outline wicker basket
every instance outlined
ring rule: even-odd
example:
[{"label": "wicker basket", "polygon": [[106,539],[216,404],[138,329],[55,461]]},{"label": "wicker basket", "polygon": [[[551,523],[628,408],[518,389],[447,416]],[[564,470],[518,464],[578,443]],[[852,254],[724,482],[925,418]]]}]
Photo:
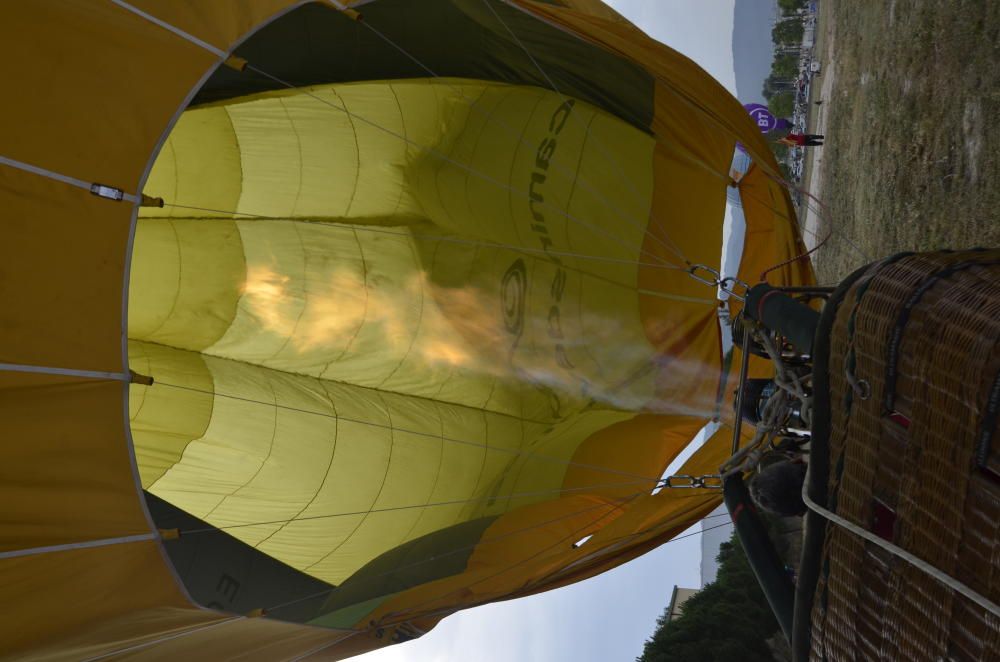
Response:
[{"label": "wicker basket", "polygon": [[[897,255],[858,272],[832,297],[824,316],[825,336],[816,352],[817,385],[810,495],[832,511],[912,553],[996,603],[1000,602],[1000,446],[996,412],[1000,399],[1000,250]],[[796,607],[795,647],[797,659],[836,660],[1000,660],[1000,618],[913,566],[844,529],[810,514]]]}]

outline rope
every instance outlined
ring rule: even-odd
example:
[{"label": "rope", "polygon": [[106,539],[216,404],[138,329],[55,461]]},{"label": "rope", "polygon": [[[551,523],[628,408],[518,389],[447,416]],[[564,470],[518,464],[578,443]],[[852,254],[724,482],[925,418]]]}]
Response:
[{"label": "rope", "polygon": [[788,371],[780,354],[769,335],[755,331],[754,334],[758,340],[765,348],[775,367],[775,384],[790,395],[800,401],[802,408],[800,414],[806,424],[810,424],[810,417],[806,412],[811,410],[811,398],[807,395],[800,381],[810,379],[810,374],[800,377],[793,372]]},{"label": "rope", "polygon": [[879,537],[873,533],[826,509],[812,500],[808,494],[809,478],[809,468],[802,491],[802,498],[808,508],[819,515],[859,537],[906,561],[942,584],[963,595],[1000,619],[1000,606],[961,582],[904,549]]},{"label": "rope", "polygon": [[[288,519],[248,522],[238,524],[179,530],[179,535],[190,535],[202,533],[211,533],[246,527],[276,524],[287,524],[292,522],[374,514],[432,507],[467,504],[479,502],[488,499],[490,495],[481,495],[465,499],[422,503],[371,509],[310,516],[299,517]],[[602,489],[633,486],[646,483],[646,481],[634,481],[634,482],[591,485],[582,487],[557,489],[519,493],[495,497],[496,500],[513,500],[513,499],[592,491]]]},{"label": "rope", "polygon": [[[806,205],[807,209],[816,213],[819,218],[829,221],[829,229],[825,237],[820,240],[814,248],[775,265],[762,272],[760,276],[761,282],[765,281],[767,274],[788,264],[804,259],[826,244],[832,237],[836,230],[829,215],[826,210],[826,205],[817,197],[805,189],[795,185],[780,175],[775,175],[764,170],[765,175],[788,190],[798,192],[814,202],[816,206],[810,206],[807,201]],[[840,236],[866,260],[871,261],[871,257],[847,237],[841,234]],[[808,232],[817,238],[819,234],[805,228],[800,228],[803,232]]]},{"label": "rope", "polygon": [[766,278],[767,274],[780,268],[806,258],[813,253],[819,250],[833,235],[833,229],[831,225],[831,228],[827,235],[815,246],[812,249],[776,264],[761,272],[759,279],[760,282],[766,282]]},{"label": "rope", "polygon": [[[369,225],[356,225],[320,220],[282,218],[248,212],[226,210],[168,202],[164,202],[164,207],[202,211],[225,215],[241,216],[277,222],[308,222],[317,226],[341,228],[350,230],[398,236],[419,240],[436,241],[474,247],[481,247],[503,249],[535,257],[564,256],[591,261],[630,265],[645,268],[686,272],[690,274],[690,269],[670,264],[657,264],[635,260],[598,256],[563,250],[545,250],[485,240],[474,240],[438,235],[428,235],[409,232],[399,232]],[[644,295],[674,301],[715,306],[718,301],[676,294],[657,289],[641,288],[633,284],[627,284],[567,263],[561,266],[566,270]],[[143,220],[173,220],[178,217],[157,217],[143,216]]]},{"label": "rope", "polygon": [[[358,225],[333,221],[313,220],[308,218],[296,219],[270,216],[253,213],[218,209],[167,202],[164,202],[164,207],[202,211],[225,215],[242,216],[278,222],[296,222],[303,221],[322,226],[343,228],[358,231],[386,234],[410,238],[478,247],[498,248],[535,255],[554,255],[596,261],[678,271],[688,271],[685,267],[668,264],[660,264],[593,255],[563,250],[545,250],[486,240],[474,240],[453,236],[416,234],[411,232],[400,232],[369,225]],[[144,216],[143,218],[155,219],[160,217]],[[584,271],[587,275],[597,276]]]},{"label": "rope", "polygon": [[199,625],[159,637],[155,639],[137,644],[131,645],[85,659],[81,662],[93,662],[106,659],[110,657],[140,650],[172,640],[181,638],[204,631],[238,621],[245,620],[246,617],[242,615],[235,616],[215,621],[205,625]]},{"label": "rope", "polygon": [[[775,368],[774,384],[778,387],[765,404],[751,441],[728,459],[720,469],[724,477],[753,470],[757,467],[762,456],[767,451],[761,447],[767,442],[773,448],[774,439],[792,410],[792,402],[799,401],[799,416],[807,426],[811,420],[812,404],[812,397],[807,395],[803,383],[811,380],[811,374],[799,375],[787,369],[779,351],[768,334],[753,328],[751,337],[761,344],[767,352]],[[742,416],[742,412],[737,411],[736,416]],[[745,388],[745,384],[740,384],[739,389]]]}]

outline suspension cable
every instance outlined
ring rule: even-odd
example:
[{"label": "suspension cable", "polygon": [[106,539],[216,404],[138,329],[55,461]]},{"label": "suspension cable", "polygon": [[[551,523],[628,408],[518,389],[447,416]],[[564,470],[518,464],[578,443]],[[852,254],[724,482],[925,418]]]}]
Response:
[{"label": "suspension cable", "polygon": [[653,484],[657,483],[660,479],[592,464],[582,463],[520,450],[502,447],[426,432],[396,427],[386,424],[366,420],[284,405],[259,401],[251,398],[155,380],[152,389],[158,385],[256,404],[264,406],[368,426],[391,431],[404,433],[427,439],[479,448],[490,451],[555,463],[570,467],[578,468],[639,479]]},{"label": "suspension cable", "polygon": [[[538,256],[554,255],[562,257],[571,257],[584,260],[631,265],[649,268],[679,271],[687,271],[685,267],[668,264],[655,264],[641,261],[601,256],[563,250],[550,250],[527,247],[489,240],[466,239],[458,236],[431,235],[397,231],[378,226],[358,224],[323,219],[299,218],[290,218],[264,215],[255,213],[209,208],[164,201],[163,207],[202,211],[226,215],[243,216],[263,220],[279,222],[306,222],[316,225],[341,228],[349,230],[391,235],[423,240],[478,247],[497,248]],[[144,216],[143,218],[153,220],[161,218],[177,218],[168,217]],[[588,272],[582,272],[588,275],[597,276]]]},{"label": "suspension cable", "polygon": [[[457,160],[436,148],[419,143],[396,131],[358,114],[344,106],[329,101],[304,88],[297,88],[291,83],[269,73],[252,64],[247,64],[245,68],[290,89],[295,90],[333,109],[343,112],[349,117],[375,128],[460,169],[480,179],[527,200],[531,200],[530,192],[505,183],[467,164]],[[672,264],[665,258],[640,247],[633,247],[620,237],[600,227],[584,221],[573,214],[548,201],[542,200],[536,203],[595,233],[610,239],[630,252],[635,250],[665,264]]]},{"label": "suspension cable", "polygon": [[[436,554],[407,564],[399,565],[394,568],[365,578],[369,581],[392,575],[398,572],[429,563],[457,554],[548,526],[557,522],[572,518],[593,510],[608,506],[602,503],[579,510],[491,537],[482,539],[472,544],[456,547],[442,553]],[[338,587],[332,587],[262,609],[264,614],[272,614],[282,609],[335,592]],[[723,517],[730,518],[729,512],[705,516],[701,521]],[[702,532],[731,524],[731,521],[723,524],[711,527]],[[700,495],[673,497],[679,499],[694,498]],[[682,536],[676,540],[689,536]]]},{"label": "suspension cable", "polygon": [[[596,518],[579,527],[573,529],[569,534],[562,537],[552,544],[547,545],[526,557],[510,563],[496,571],[460,587],[445,592],[406,608],[403,612],[389,613],[384,616],[377,622],[372,622],[367,629],[377,629],[384,626],[398,624],[394,622],[387,622],[386,619],[397,618],[405,612],[409,616],[397,622],[401,623],[414,618],[412,614],[419,609],[455,594],[467,591],[478,585],[495,578],[530,562],[559,547],[565,546],[567,542],[578,540],[585,532],[594,528],[603,520],[611,515],[611,512],[603,512]],[[642,494],[637,494],[628,498],[619,506],[614,509],[624,509]]]},{"label": "suspension cable", "polygon": [[[163,207],[209,212],[224,215],[241,216],[275,222],[307,222],[316,226],[404,237],[419,241],[431,241],[476,247],[504,249],[534,257],[555,255],[571,257],[588,261],[627,265],[660,270],[690,272],[692,267],[682,267],[671,264],[662,264],[593,255],[570,251],[537,249],[487,240],[473,240],[455,236],[431,235],[412,232],[404,232],[368,225],[355,225],[338,221],[285,218],[231,210],[225,210],[164,201]],[[681,302],[715,306],[718,301],[676,294],[659,289],[644,288],[622,282],[571,264],[566,263],[561,266],[566,270],[644,295]],[[175,217],[143,216],[142,220],[178,220],[186,217]],[[202,217],[192,216],[193,221]]]},{"label": "suspension cable", "polygon": [[[607,504],[595,504],[585,509],[579,510],[491,537],[481,539],[475,543],[456,547],[442,553],[432,555],[416,561],[397,566],[391,570],[384,571],[375,575],[366,576],[366,581],[373,581],[406,570],[493,543],[541,528],[582,514],[605,506]],[[320,597],[335,592],[338,587],[332,587],[262,609],[265,614],[272,614],[293,605]],[[723,517],[730,518],[729,512],[705,516],[702,521]],[[690,497],[676,497],[680,498],[692,498]],[[721,526],[731,523],[727,522]]]},{"label": "suspension cable", "polygon": [[332,519],[342,517],[359,516],[416,509],[479,503],[487,500],[510,501],[517,499],[556,495],[571,494],[645,484],[649,481],[630,481],[632,482],[598,484],[579,487],[532,491],[493,497],[487,494],[469,498],[436,502],[419,503],[362,510],[341,512],[282,519],[247,522],[237,524],[214,526],[191,529],[179,529],[178,534],[183,536],[206,533],[214,533],[249,527],[279,524],[288,524],[301,521]]},{"label": "suspension cable", "polygon": [[[548,84],[552,91],[557,94],[564,103],[568,100],[552,79],[540,64],[528,48],[496,10],[489,0],[483,0],[484,4],[514,40]],[[636,196],[640,195],[633,182],[625,175],[624,170],[613,154],[609,151],[596,136],[593,141],[603,154],[614,166],[621,179],[631,190]],[[664,232],[664,236],[670,243],[674,252],[687,264],[691,263],[684,255],[677,244]],[[585,134],[589,137],[590,128],[584,126]]]},{"label": "suspension cable", "polygon": [[[480,108],[475,100],[470,99],[459,86],[455,85],[425,64],[419,59],[368,22],[361,22],[365,27],[428,73],[456,92],[466,101],[472,101],[469,107],[482,114],[488,120],[501,126],[523,146],[532,147],[523,136],[507,123]],[[678,246],[670,237],[656,215],[651,210],[650,219],[658,230],[663,234],[666,242],[647,228],[643,228],[641,223],[631,215],[624,212],[594,187],[584,177],[580,176],[573,180],[582,183],[582,188],[601,201],[604,206],[614,212],[620,218],[627,221],[635,228],[641,230],[648,236],[665,248],[671,251],[686,264],[690,263]],[[574,174],[560,163],[553,161],[556,170],[571,180]],[[622,180],[631,184],[631,180],[625,176],[619,164],[615,160],[614,163]],[[635,193],[636,201],[641,202],[641,194],[633,186],[631,190]],[[585,128],[585,139],[591,139],[589,123]],[[608,156],[597,137],[592,140]],[[554,90],[564,103],[566,99],[558,90]]]},{"label": "suspension cable", "polygon": [[[518,563],[513,564],[493,574],[478,580],[458,589],[437,596],[412,607],[407,608],[407,613],[458,592],[469,589],[471,587],[505,573],[517,566],[531,561],[552,549],[556,548],[590,528],[593,524],[580,528],[534,555]],[[400,619],[397,614],[387,614],[379,622],[370,624],[364,631],[402,624],[415,618],[423,618],[454,613],[455,607],[447,607],[427,613],[415,615],[409,615],[405,618]],[[676,537],[663,543],[667,544],[727,526],[732,526],[732,522],[726,522],[698,531]],[[641,535],[647,535],[656,527],[652,527],[644,531],[626,535],[607,541],[612,542],[632,539]],[[494,600],[487,600],[471,606],[480,606],[491,602]],[[396,620],[384,620],[394,616]]]},{"label": "suspension cable", "polygon": [[[658,75],[654,74],[654,78],[676,97],[713,122],[728,135],[736,141],[740,138],[739,134],[726,122],[715,113],[682,91],[677,89],[673,82]],[[535,67],[556,93],[562,95],[552,78],[545,71],[527,47],[519,38],[493,7],[489,0],[482,1],[494,16],[503,26],[529,58]],[[765,163],[757,159],[765,174],[788,187],[787,183]],[[772,211],[778,211],[770,201],[762,199],[758,196],[750,196],[763,204]],[[619,172],[623,174],[623,171],[612,155],[602,148],[606,156],[615,163]],[[801,259],[806,256],[798,256],[793,259]],[[625,178],[627,183],[632,184]],[[737,299],[742,300],[738,295]]]}]

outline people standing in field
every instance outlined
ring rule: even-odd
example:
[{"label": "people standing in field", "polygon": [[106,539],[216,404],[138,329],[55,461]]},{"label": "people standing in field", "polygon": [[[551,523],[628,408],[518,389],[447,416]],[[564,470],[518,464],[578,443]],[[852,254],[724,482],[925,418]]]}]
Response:
[{"label": "people standing in field", "polygon": [[800,147],[823,146],[824,134],[808,134],[788,133],[787,135],[777,140],[777,142],[791,146]]}]

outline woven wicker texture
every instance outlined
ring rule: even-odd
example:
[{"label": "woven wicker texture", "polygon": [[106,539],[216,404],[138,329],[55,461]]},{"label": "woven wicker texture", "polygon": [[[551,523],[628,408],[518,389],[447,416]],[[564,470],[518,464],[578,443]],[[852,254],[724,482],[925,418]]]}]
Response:
[{"label": "woven wicker texture", "polygon": [[[830,342],[830,394],[831,412],[829,505],[836,513],[908,550],[993,601],[1000,602],[1000,434],[996,434],[996,419],[989,421],[989,400],[997,398],[997,377],[1000,372],[1000,250],[907,255],[875,264],[851,288],[838,312]],[[824,543],[823,558],[812,611],[811,657],[817,660],[1000,660],[1000,619],[921,571],[836,525],[829,525]],[[998,437],[985,446],[989,432]]]}]

